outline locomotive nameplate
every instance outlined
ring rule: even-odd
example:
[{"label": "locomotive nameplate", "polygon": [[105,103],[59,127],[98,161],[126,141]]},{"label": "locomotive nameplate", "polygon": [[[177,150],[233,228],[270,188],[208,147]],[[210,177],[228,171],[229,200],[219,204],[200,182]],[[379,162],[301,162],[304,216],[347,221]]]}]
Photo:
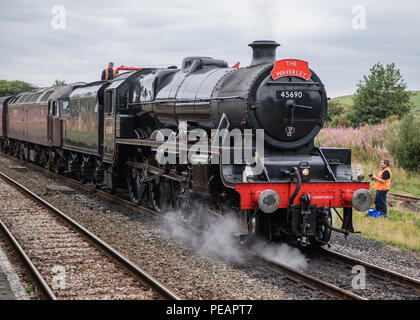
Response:
[{"label": "locomotive nameplate", "polygon": [[302,78],[308,81],[312,74],[308,66],[308,62],[300,60],[294,59],[285,59],[276,61],[273,70],[271,71],[271,75],[274,80],[284,77],[290,76],[294,76]]}]

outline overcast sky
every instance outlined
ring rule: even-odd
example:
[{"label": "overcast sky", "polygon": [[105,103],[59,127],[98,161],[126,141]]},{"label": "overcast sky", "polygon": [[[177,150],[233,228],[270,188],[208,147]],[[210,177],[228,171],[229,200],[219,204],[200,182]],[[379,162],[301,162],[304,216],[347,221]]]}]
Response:
[{"label": "overcast sky", "polygon": [[[275,40],[281,44],[277,51],[277,59],[292,58],[306,60],[324,83],[330,97],[354,93],[357,83],[375,62],[386,64],[394,62],[401,71],[409,89],[420,90],[420,2],[413,0],[385,1],[365,0],[316,0],[164,0],[91,0],[80,1],[54,0],[0,0],[0,33],[1,39],[0,64],[0,79],[13,80],[22,80],[41,86],[50,86],[56,78],[68,82],[99,80],[101,72],[110,60],[117,66],[160,66],[179,65],[185,56],[201,55],[226,60],[231,65],[239,61],[243,67],[251,62],[251,50],[247,45],[254,40],[263,39]],[[62,14],[51,12],[58,4],[65,9],[65,29],[57,28],[63,26]],[[365,26],[363,17],[365,11]]]}]

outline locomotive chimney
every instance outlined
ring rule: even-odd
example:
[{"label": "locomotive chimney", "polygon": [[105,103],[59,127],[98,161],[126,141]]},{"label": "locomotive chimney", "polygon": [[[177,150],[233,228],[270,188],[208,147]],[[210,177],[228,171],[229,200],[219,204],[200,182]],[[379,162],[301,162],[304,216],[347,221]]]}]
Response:
[{"label": "locomotive chimney", "polygon": [[256,65],[274,63],[274,62],[276,58],[276,48],[281,45],[274,41],[268,40],[257,40],[248,45],[253,49],[253,58],[251,63],[250,66],[254,66]]}]

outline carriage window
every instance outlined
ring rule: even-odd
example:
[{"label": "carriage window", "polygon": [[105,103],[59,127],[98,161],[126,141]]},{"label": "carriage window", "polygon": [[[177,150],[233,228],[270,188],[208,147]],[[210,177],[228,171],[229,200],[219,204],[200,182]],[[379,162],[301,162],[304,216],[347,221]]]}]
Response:
[{"label": "carriage window", "polygon": [[69,102],[67,101],[63,101],[62,104],[62,109],[65,110],[68,108]]},{"label": "carriage window", "polygon": [[57,101],[54,101],[53,104],[52,111],[52,115],[54,116],[58,116],[58,110]]},{"label": "carriage window", "polygon": [[55,111],[54,116],[59,117],[60,113],[59,103],[57,101],[57,106]]}]

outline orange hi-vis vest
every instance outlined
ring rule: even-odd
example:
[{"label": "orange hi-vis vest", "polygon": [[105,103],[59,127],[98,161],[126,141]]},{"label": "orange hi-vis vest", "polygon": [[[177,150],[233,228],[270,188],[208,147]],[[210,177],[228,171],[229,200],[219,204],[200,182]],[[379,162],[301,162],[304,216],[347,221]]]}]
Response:
[{"label": "orange hi-vis vest", "polygon": [[[105,80],[109,80],[109,68],[106,68],[106,71]],[[113,69],[113,78],[115,78],[115,72]]]},{"label": "orange hi-vis vest", "polygon": [[384,183],[378,182],[380,181],[375,181],[374,186],[373,186],[375,190],[378,190],[385,191],[390,189],[392,174],[391,170],[387,167],[378,173],[378,175],[377,175],[379,179],[382,179],[382,174],[386,171],[388,171],[390,176],[390,178],[386,180],[385,181]]}]

